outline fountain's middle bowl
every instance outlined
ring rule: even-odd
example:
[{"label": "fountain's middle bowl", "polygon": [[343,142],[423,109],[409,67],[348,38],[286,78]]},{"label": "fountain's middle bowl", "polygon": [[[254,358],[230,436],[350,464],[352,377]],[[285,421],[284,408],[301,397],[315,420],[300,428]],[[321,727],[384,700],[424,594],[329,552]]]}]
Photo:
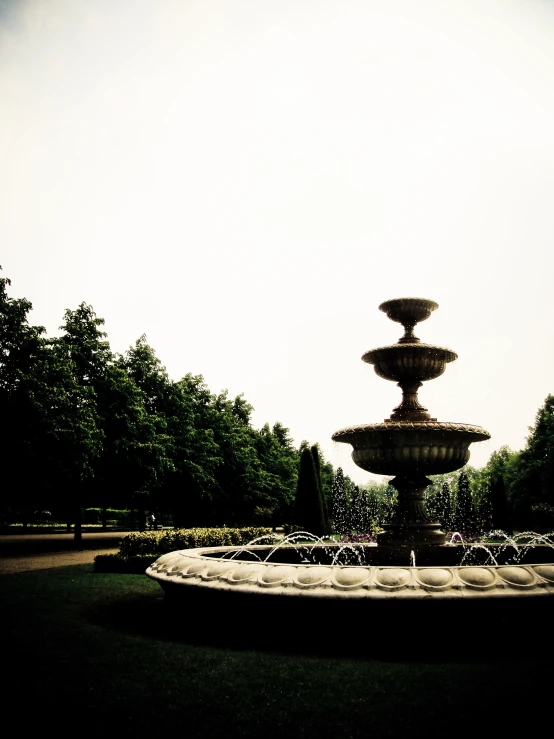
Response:
[{"label": "fountain's middle bowl", "polygon": [[432,422],[386,421],[381,423],[347,427],[332,434],[334,441],[349,443],[353,446],[352,457],[357,466],[371,473],[394,476],[399,475],[431,475],[452,472],[464,466],[470,458],[469,446],[472,442],[483,441],[490,438],[489,433],[481,427],[464,423]]},{"label": "fountain's middle bowl", "polygon": [[435,379],[443,374],[447,363],[454,361],[457,357],[456,353],[448,349],[421,343],[404,343],[379,348],[368,351],[362,357],[364,362],[374,365],[375,372],[380,378],[398,382],[411,381],[415,380],[420,382]]}]

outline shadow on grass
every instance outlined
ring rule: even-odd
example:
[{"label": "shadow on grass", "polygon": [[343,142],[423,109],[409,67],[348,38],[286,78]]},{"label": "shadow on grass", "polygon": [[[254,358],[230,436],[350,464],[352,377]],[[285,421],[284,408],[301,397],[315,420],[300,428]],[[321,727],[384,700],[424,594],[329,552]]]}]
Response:
[{"label": "shadow on grass", "polygon": [[549,633],[553,615],[551,603],[515,603],[474,604],[406,603],[380,604],[369,611],[355,603],[326,603],[313,599],[285,598],[246,598],[227,593],[224,600],[212,592],[197,591],[190,599],[173,599],[161,594],[111,602],[89,614],[95,623],[109,629],[150,638],[195,646],[313,656],[394,662],[443,663],[462,663],[532,661],[539,651],[541,660],[554,657],[554,646],[549,639],[538,649],[520,638],[523,629],[529,634]]}]

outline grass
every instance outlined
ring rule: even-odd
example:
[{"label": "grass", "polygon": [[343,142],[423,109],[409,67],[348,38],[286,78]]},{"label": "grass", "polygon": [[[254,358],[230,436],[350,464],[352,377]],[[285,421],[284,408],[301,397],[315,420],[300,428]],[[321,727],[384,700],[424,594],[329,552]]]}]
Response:
[{"label": "grass", "polygon": [[[440,736],[521,730],[538,731],[548,713],[552,691],[552,648],[550,634],[522,633],[514,623],[513,642],[493,658],[485,653],[474,659],[452,654],[457,638],[456,631],[441,647],[439,659],[404,658],[404,646],[417,638],[406,624],[398,624],[397,639],[372,655],[371,644],[380,644],[382,636],[370,623],[263,623],[257,633],[266,633],[262,642],[235,635],[229,624],[229,614],[218,612],[195,614],[169,608],[158,585],[142,575],[117,575],[94,572],[90,565],[0,576],[0,591],[3,607],[2,664],[8,687],[3,689],[4,725],[9,716],[23,732],[56,727],[65,734],[74,727],[85,736],[102,731],[108,736],[144,736],[177,731],[184,737],[252,737],[284,735],[288,737],[405,737],[408,732]],[[273,630],[320,632],[319,646],[310,650],[274,645]],[[354,633],[370,648],[331,653],[325,644],[335,644],[341,633]],[[491,623],[467,623],[467,630],[489,630],[492,643],[496,637]],[[200,627],[209,621],[218,635]],[[255,612],[243,616],[256,622]]]}]

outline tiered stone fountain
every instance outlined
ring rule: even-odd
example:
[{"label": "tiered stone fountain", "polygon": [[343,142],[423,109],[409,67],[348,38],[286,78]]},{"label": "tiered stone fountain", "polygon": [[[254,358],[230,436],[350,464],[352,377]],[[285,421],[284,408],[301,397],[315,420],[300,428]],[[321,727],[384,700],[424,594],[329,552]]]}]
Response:
[{"label": "tiered stone fountain", "polygon": [[[370,472],[394,477],[392,483],[398,491],[398,507],[394,518],[378,537],[378,545],[361,545],[357,549],[335,542],[317,541],[308,549],[289,542],[176,551],[162,556],[147,569],[147,575],[157,581],[172,600],[187,601],[187,614],[202,612],[202,606],[214,607],[227,618],[235,616],[273,614],[276,608],[287,610],[286,618],[315,606],[318,619],[323,609],[330,620],[353,608],[355,616],[371,617],[382,629],[395,623],[395,616],[420,625],[448,608],[449,620],[439,619],[443,625],[452,624],[452,618],[464,619],[469,607],[483,623],[494,609],[497,630],[506,604],[510,605],[510,618],[547,623],[554,614],[554,572],[552,540],[544,539],[539,546],[480,546],[475,551],[486,559],[472,559],[467,547],[445,543],[445,534],[426,512],[424,497],[429,475],[454,471],[468,463],[470,443],[489,439],[489,433],[475,425],[436,421],[418,401],[418,390],[423,382],[440,376],[457,355],[448,349],[423,343],[413,334],[417,323],[426,320],[438,306],[428,299],[404,298],[384,302],[379,308],[406,329],[398,343],[369,351],[363,357],[380,377],[397,382],[403,391],[403,401],[384,422],[346,428],[333,434],[333,440],[352,444],[355,464]],[[352,636],[360,638],[355,628]]]},{"label": "tiered stone fountain", "polygon": [[336,441],[350,443],[353,447],[352,459],[359,467],[373,473],[394,476],[391,484],[398,490],[398,503],[394,519],[377,538],[380,545],[421,549],[426,546],[444,545],[446,536],[437,523],[432,521],[426,511],[424,497],[425,488],[432,482],[425,476],[455,471],[465,465],[469,459],[469,445],[473,442],[486,440],[491,437],[485,430],[477,426],[461,423],[437,422],[418,401],[418,391],[424,381],[435,379],[444,373],[447,364],[458,358],[455,353],[446,348],[422,343],[413,333],[417,323],[426,320],[438,306],[431,300],[415,298],[400,298],[383,303],[379,308],[391,319],[402,324],[406,331],[396,344],[368,351],[362,358],[365,362],[372,364],[378,377],[397,382],[403,393],[402,402],[383,423],[349,427],[335,433],[332,438]]}]

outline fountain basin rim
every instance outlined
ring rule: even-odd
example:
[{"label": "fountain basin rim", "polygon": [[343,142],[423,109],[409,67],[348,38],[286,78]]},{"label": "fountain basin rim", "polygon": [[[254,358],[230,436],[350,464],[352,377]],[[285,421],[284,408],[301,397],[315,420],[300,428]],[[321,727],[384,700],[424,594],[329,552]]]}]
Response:
[{"label": "fountain basin rim", "polygon": [[421,421],[414,421],[401,420],[397,421],[386,421],[379,423],[356,425],[346,427],[335,432],[332,436],[333,441],[341,440],[348,435],[357,435],[366,432],[389,432],[422,431],[459,432],[470,433],[483,440],[490,439],[490,433],[480,426],[471,424],[455,422]]},{"label": "fountain basin rim", "polygon": [[[408,315],[412,314],[415,308],[416,314],[420,314],[417,318],[418,323],[425,320],[430,316],[431,312],[435,311],[440,306],[434,301],[426,298],[416,297],[405,297],[390,299],[384,302],[379,305],[379,310],[385,313],[392,320],[396,322],[401,322],[400,314]],[[423,314],[428,313],[426,317],[420,316]]]},{"label": "fountain basin rim", "polygon": [[277,594],[298,597],[304,594],[323,598],[369,600],[382,601],[387,598],[395,600],[463,599],[510,599],[514,597],[550,598],[554,604],[554,563],[444,566],[436,565],[411,566],[385,565],[345,565],[272,562],[232,559],[223,555],[248,551],[268,550],[268,545],[252,545],[245,547],[210,547],[175,551],[161,556],[146,569],[147,576],[158,582],[167,593],[191,593],[191,588],[262,594]]},{"label": "fountain basin rim", "polygon": [[369,350],[362,355],[362,360],[367,363],[372,364],[378,363],[383,357],[378,355],[385,355],[394,356],[396,353],[405,354],[407,350],[417,351],[421,355],[434,354],[443,354],[442,359],[448,363],[456,360],[458,357],[457,353],[448,348],[422,343],[410,342],[408,343],[388,345]]}]

